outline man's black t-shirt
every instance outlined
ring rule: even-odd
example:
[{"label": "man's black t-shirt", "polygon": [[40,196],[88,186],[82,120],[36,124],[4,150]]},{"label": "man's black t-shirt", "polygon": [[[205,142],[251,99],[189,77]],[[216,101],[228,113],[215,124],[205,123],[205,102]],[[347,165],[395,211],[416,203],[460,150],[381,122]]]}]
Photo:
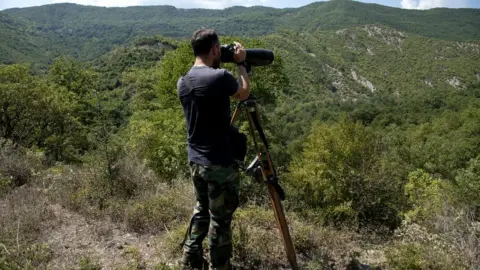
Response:
[{"label": "man's black t-shirt", "polygon": [[235,78],[231,73],[224,69],[216,69],[206,66],[193,66],[188,72],[193,88],[193,93],[189,93],[189,89],[183,80],[187,78],[180,78],[177,83],[177,89],[186,119],[187,130],[188,152],[189,161],[195,163],[203,165],[222,165],[229,166],[233,161],[229,133],[231,115],[230,112],[230,97],[236,92],[239,86]]}]

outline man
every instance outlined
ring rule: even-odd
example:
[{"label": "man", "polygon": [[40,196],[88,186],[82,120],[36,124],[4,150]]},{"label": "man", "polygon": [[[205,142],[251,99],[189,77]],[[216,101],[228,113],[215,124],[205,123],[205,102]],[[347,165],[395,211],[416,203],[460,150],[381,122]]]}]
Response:
[{"label": "man", "polygon": [[229,135],[230,127],[230,97],[239,100],[245,100],[250,94],[250,82],[244,64],[246,52],[242,45],[235,41],[235,48],[234,59],[238,66],[238,82],[231,73],[224,69],[220,69],[221,50],[219,38],[215,31],[210,29],[203,29],[195,32],[191,40],[192,47],[195,57],[195,62],[185,77],[179,79],[177,85],[178,95],[182,105],[186,119],[187,130],[188,152],[191,174],[195,190],[196,204],[184,244],[184,255],[182,261],[185,269],[201,269],[203,264],[202,247],[202,240],[208,235],[210,262],[210,269],[230,269],[230,259],[232,255],[231,224],[233,214],[238,206],[238,187],[239,183],[238,172],[233,166],[232,152]]}]

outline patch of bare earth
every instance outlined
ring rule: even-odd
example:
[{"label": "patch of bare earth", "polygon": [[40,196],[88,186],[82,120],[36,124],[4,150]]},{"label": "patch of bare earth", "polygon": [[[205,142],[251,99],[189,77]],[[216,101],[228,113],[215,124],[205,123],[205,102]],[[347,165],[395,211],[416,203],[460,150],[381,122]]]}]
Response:
[{"label": "patch of bare earth", "polygon": [[78,267],[80,257],[88,257],[92,261],[101,265],[103,269],[122,269],[129,265],[134,265],[144,269],[152,269],[159,263],[161,258],[157,256],[156,248],[157,244],[155,240],[157,237],[154,235],[130,233],[125,229],[124,225],[107,221],[90,220],[59,205],[51,205],[50,207],[58,221],[58,225],[48,230],[42,232],[42,240],[48,244],[54,253],[53,260],[49,263],[53,269],[70,269]]}]

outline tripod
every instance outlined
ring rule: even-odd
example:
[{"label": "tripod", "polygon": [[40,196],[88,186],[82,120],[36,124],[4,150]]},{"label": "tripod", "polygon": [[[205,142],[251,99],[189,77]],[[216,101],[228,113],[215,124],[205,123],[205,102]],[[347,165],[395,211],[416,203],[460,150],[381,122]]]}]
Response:
[{"label": "tripod", "polygon": [[[270,155],[268,142],[260,122],[259,114],[256,99],[251,95],[247,100],[238,102],[231,120],[232,126],[242,109],[245,113],[248,120],[250,134],[253,140],[256,152],[256,157],[245,170],[246,174],[254,177],[255,180],[266,183],[268,189],[270,200],[272,204],[276,220],[280,230],[288,260],[293,270],[297,270],[298,268],[295,251],[289,231],[281,201],[285,199],[285,193],[279,184],[276,172]],[[255,134],[260,138],[262,144],[258,144]]]}]

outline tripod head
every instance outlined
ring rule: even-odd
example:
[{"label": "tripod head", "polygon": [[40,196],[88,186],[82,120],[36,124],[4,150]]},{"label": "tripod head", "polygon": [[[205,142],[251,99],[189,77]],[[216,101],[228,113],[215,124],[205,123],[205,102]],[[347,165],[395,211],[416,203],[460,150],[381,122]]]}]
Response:
[{"label": "tripod head", "polygon": [[248,108],[255,107],[257,103],[257,98],[252,94],[250,94],[247,99],[244,100],[237,103],[237,107],[243,107]]}]

